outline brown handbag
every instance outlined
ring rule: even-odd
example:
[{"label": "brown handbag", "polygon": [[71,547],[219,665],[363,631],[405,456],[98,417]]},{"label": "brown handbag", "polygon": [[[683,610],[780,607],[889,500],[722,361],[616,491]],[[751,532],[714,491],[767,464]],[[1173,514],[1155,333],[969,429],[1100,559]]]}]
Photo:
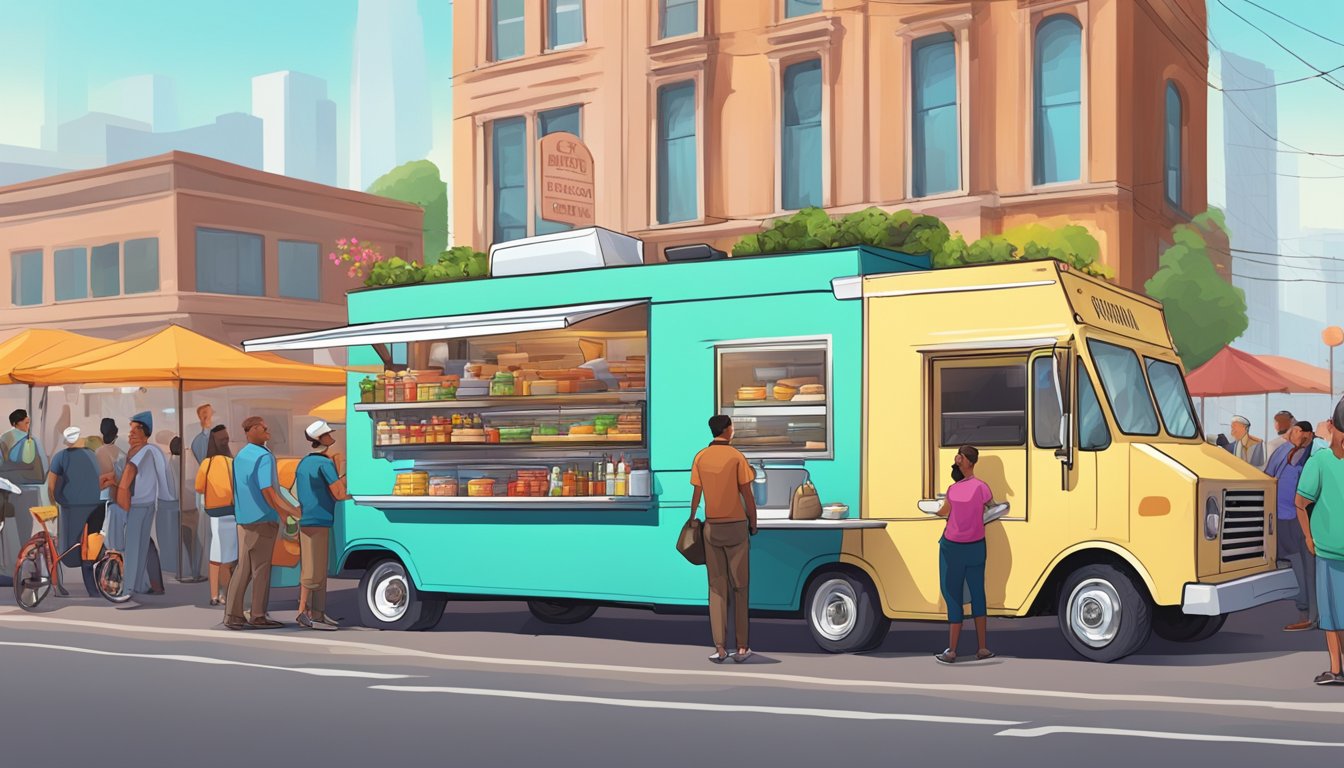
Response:
[{"label": "brown handbag", "polygon": [[790,518],[796,520],[813,520],[821,518],[822,508],[815,486],[808,480],[794,490],[790,505]]},{"label": "brown handbag", "polygon": [[705,565],[706,559],[703,530],[701,521],[695,518],[690,518],[681,529],[677,542],[677,550],[693,565]]}]

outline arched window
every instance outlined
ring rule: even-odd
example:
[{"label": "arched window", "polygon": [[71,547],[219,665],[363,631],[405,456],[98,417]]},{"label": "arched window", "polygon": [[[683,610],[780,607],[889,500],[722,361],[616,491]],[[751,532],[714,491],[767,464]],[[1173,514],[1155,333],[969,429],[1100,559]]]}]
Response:
[{"label": "arched window", "polygon": [[1165,192],[1167,201],[1179,209],[1182,204],[1182,144],[1183,106],[1181,96],[1174,82],[1168,80],[1165,95],[1165,111],[1164,134]]},{"label": "arched window", "polygon": [[915,42],[912,53],[913,101],[912,105],[913,163],[913,196],[920,197],[953,191],[959,188],[959,132],[957,116],[957,78],[954,36],[950,33],[942,33],[924,38]]},{"label": "arched window", "polygon": [[1082,28],[1077,19],[1068,15],[1056,15],[1046,18],[1037,28],[1035,38],[1034,67],[1034,184],[1043,184],[1079,180],[1081,164],[1081,142]]}]

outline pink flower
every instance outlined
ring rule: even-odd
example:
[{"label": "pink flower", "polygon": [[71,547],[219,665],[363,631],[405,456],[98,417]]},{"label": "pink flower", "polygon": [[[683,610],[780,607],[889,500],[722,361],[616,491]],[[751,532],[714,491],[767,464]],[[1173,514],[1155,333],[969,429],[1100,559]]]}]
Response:
[{"label": "pink flower", "polygon": [[351,238],[349,242],[353,246],[357,246],[359,243],[358,239],[354,238]]},{"label": "pink flower", "polygon": [[337,246],[344,247],[346,244],[346,239],[342,238],[336,241]]}]

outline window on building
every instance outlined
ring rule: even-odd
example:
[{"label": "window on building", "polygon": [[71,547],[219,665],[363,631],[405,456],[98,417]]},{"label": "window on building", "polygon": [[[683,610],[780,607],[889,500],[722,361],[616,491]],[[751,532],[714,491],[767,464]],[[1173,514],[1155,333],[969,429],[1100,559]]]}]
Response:
[{"label": "window on building", "polygon": [[659,224],[695,220],[698,215],[698,203],[695,82],[687,81],[663,86],[658,89],[657,184],[656,216]]},{"label": "window on building", "polygon": [[913,195],[919,197],[952,191],[959,188],[959,131],[957,111],[957,82],[954,35],[945,32],[915,41],[912,54],[913,114]]},{"label": "window on building", "polygon": [[120,296],[121,269],[120,260],[120,244],[115,242],[92,248],[90,261],[91,285],[91,292],[94,297]]},{"label": "window on building", "polygon": [[290,298],[306,299],[315,301],[320,299],[320,256],[318,243],[280,240],[278,244],[278,287],[280,296]]},{"label": "window on building", "polygon": [[1165,168],[1165,191],[1167,201],[1178,209],[1182,207],[1182,138],[1183,108],[1181,96],[1175,84],[1168,80],[1165,96],[1165,121],[1164,144]]},{"label": "window on building", "polygon": [[85,247],[59,249],[54,252],[54,285],[56,301],[80,300],[88,298],[88,252]]},{"label": "window on building", "polygon": [[[581,137],[581,107],[576,105],[542,112],[537,115],[537,140],[552,133],[565,132]],[[539,213],[534,215],[535,234],[541,235],[570,230],[572,226],[566,223],[543,220]]]},{"label": "window on building", "polygon": [[816,13],[821,10],[821,0],[785,0],[785,18],[791,18]]},{"label": "window on building", "polygon": [[491,0],[491,60],[500,61],[521,57],[525,51],[525,0]]},{"label": "window on building", "polygon": [[141,238],[127,241],[124,245],[124,292],[129,295],[159,291],[159,243],[157,238]]},{"label": "window on building", "polygon": [[547,0],[547,16],[548,48],[552,49],[579,44],[585,41],[584,22],[584,0]]},{"label": "window on building", "polygon": [[203,228],[196,228],[196,288],[197,292],[250,296],[264,296],[264,274],[263,237],[253,234]]},{"label": "window on building", "polygon": [[17,252],[11,254],[12,303],[16,306],[29,306],[40,305],[43,300],[43,253],[40,249],[31,251]]},{"label": "window on building", "polygon": [[822,205],[822,92],[821,61],[815,59],[790,65],[784,70],[781,156],[781,203],[784,210],[793,210]]},{"label": "window on building", "polygon": [[528,206],[527,201],[527,156],[526,123],[523,117],[496,120],[492,123],[491,140],[493,200],[493,242],[497,243],[527,237]]},{"label": "window on building", "polygon": [[1040,184],[1080,180],[1081,151],[1082,28],[1077,19],[1068,15],[1054,15],[1045,19],[1037,28],[1035,42],[1034,85],[1034,183]]},{"label": "window on building", "polygon": [[698,0],[660,0],[660,25],[659,34],[660,38],[667,38],[690,34],[698,31]]}]

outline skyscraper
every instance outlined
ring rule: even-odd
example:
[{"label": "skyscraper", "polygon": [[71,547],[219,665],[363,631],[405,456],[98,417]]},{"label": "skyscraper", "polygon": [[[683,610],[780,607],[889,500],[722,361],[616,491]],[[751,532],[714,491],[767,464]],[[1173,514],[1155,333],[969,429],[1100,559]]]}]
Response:
[{"label": "skyscraper", "polygon": [[381,175],[402,163],[424,158],[432,148],[432,120],[424,48],[424,34],[416,0],[360,0],[356,22],[351,100],[349,186],[363,190]]},{"label": "skyscraper", "polygon": [[1274,83],[1274,73],[1261,63],[1223,51],[1221,73],[1223,90],[1224,148],[1226,171],[1226,219],[1231,235],[1233,284],[1245,290],[1248,308],[1249,328],[1237,343],[1238,347],[1252,353],[1268,354],[1277,352],[1280,302],[1279,269],[1274,254],[1279,252],[1277,153],[1272,135],[1277,135],[1276,89],[1263,87]]},{"label": "skyscraper", "polygon": [[148,124],[154,132],[167,132],[178,130],[177,114],[176,84],[172,78],[162,75],[149,74],[124,78],[110,82],[94,92],[90,105],[92,111],[116,115]]},{"label": "skyscraper", "polygon": [[327,98],[327,85],[323,79],[297,72],[281,71],[254,77],[252,83],[252,114],[263,121],[264,169],[269,172],[331,185],[336,184],[336,108],[334,102]]}]

